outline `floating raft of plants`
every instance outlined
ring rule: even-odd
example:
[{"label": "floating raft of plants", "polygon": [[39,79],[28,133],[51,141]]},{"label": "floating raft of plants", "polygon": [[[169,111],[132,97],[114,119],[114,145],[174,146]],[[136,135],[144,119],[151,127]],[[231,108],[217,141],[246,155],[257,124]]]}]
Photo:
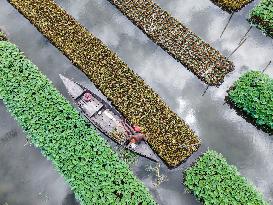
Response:
[{"label": "floating raft of plants", "polygon": [[273,80],[269,76],[258,71],[250,71],[245,74],[237,81],[235,83],[233,87],[228,93],[228,100],[234,105],[245,113],[253,119],[257,125],[263,127],[267,131],[271,133],[273,130]]},{"label": "floating raft of plants", "polygon": [[184,184],[188,190],[194,194],[203,204],[216,205],[270,205],[263,198],[262,194],[256,190],[256,189],[246,178],[242,177],[238,171],[235,166],[229,165],[224,157],[216,152],[211,150],[210,150],[205,153],[197,160],[193,166],[187,169],[184,173]]},{"label": "floating raft of plants", "polygon": [[177,20],[151,0],[133,0],[129,1],[121,0],[108,0],[114,5],[136,25],[156,43],[184,65],[200,79],[209,85],[220,85],[224,80],[225,75],[234,69],[234,65],[218,51],[213,48]]},{"label": "floating raft of plants", "polygon": [[148,142],[152,148],[163,160],[169,167],[175,167],[180,164],[198,149],[200,142],[198,138],[188,125],[176,115],[146,83],[137,75],[114,53],[110,50],[98,39],[89,32],[64,10],[51,0],[11,0],[10,3],[22,13],[44,35],[60,50],[81,70],[86,74],[97,87],[112,103],[132,124],[136,124],[142,127],[143,132],[146,136]]},{"label": "floating raft of plants", "polygon": [[85,121],[78,111],[55,89],[53,85],[39,70],[32,62],[25,58],[16,46],[6,41],[0,41],[0,95],[11,114],[23,128],[28,137],[35,146],[41,149],[42,154],[52,161],[54,166],[63,176],[69,184],[82,205],[97,204],[156,204],[149,193],[147,189],[133,174],[129,169],[125,162],[120,161],[117,155],[106,142],[87,121]]},{"label": "floating raft of plants", "polygon": [[229,12],[230,13],[235,12],[240,10],[248,4],[254,1],[255,0],[211,0],[213,3],[221,8],[225,11]]},{"label": "floating raft of plants", "polygon": [[262,30],[262,32],[269,36],[273,38],[273,1],[271,0],[261,0],[259,4],[250,12],[250,18],[248,19],[251,24]]}]

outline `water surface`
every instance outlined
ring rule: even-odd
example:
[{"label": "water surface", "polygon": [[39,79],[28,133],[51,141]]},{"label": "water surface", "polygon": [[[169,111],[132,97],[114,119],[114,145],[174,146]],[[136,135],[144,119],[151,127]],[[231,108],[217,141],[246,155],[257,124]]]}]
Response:
[{"label": "water surface", "polygon": [[[272,204],[273,197],[273,150],[273,140],[269,135],[249,124],[227,105],[223,105],[226,91],[241,74],[251,69],[262,70],[270,60],[273,60],[273,39],[264,36],[258,29],[253,28],[246,42],[231,58],[237,68],[225,78],[225,82],[218,88],[210,87],[206,94],[202,96],[206,86],[184,67],[156,45],[113,6],[106,0],[55,0],[66,10],[121,57],[133,70],[145,80],[180,117],[184,119],[202,140],[202,147],[188,161],[176,169],[170,171],[162,164],[162,173],[168,176],[169,181],[164,183],[158,188],[154,188],[152,183],[155,178],[144,169],[150,164],[155,165],[142,157],[134,168],[134,172],[148,187],[158,203],[164,205],[195,205],[200,204],[193,196],[185,192],[182,182],[182,170],[189,166],[199,154],[210,148],[222,153],[230,163],[236,165],[241,173],[257,187]],[[41,155],[40,151],[32,146],[26,145],[25,135],[22,130],[12,118],[0,100],[0,204],[19,205],[77,205],[76,200],[64,180],[53,168],[50,162]],[[10,5],[4,0],[0,0],[0,27],[8,34],[10,41],[16,44],[47,76],[64,96],[72,102],[57,74],[61,73],[100,94],[86,76],[76,68],[23,17]],[[246,20],[249,11],[258,1],[252,3],[239,12],[235,14],[226,32],[221,39],[219,37],[229,17],[228,13],[222,11],[208,0],[171,0],[157,0],[156,2],[214,47],[227,56],[236,48],[241,38],[250,26]],[[273,65],[266,72],[273,78]]]}]

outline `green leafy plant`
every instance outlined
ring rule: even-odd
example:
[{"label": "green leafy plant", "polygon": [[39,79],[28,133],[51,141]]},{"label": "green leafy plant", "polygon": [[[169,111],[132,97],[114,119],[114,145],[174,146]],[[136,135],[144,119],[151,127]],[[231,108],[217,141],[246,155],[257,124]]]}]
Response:
[{"label": "green leafy plant", "polygon": [[235,82],[234,86],[228,93],[228,97],[235,106],[244,111],[248,115],[254,119],[259,126],[265,126],[272,130],[273,130],[273,80],[269,76],[258,71],[251,71],[241,76],[239,80]]},{"label": "green leafy plant", "polygon": [[148,204],[156,204],[149,193],[146,187],[136,178],[125,163],[119,159],[117,155],[100,135],[87,123],[76,109],[55,89],[53,85],[39,70],[32,62],[25,58],[16,46],[6,41],[0,41],[0,95],[11,114],[18,122],[24,130],[29,140],[37,147],[41,150],[42,154],[52,161],[54,166],[69,184],[82,205],[101,204]]},{"label": "green leafy plant", "polygon": [[212,150],[209,150],[201,156],[191,167],[185,170],[184,175],[184,184],[188,190],[194,194],[203,204],[208,205],[265,205],[270,205],[263,198],[262,194],[258,192],[255,188],[246,178],[242,177],[238,171],[235,166],[229,165],[224,157],[220,154]]},{"label": "green leafy plant", "polygon": [[[64,10],[60,7],[52,0],[10,0],[9,2],[23,14],[40,31],[82,71],[125,117],[130,123],[139,125],[147,138],[148,142],[152,148],[163,160],[169,167],[175,167],[179,165],[198,149],[200,141],[196,135],[183,120],[168,107],[162,100],[159,95],[155,92],[136,74],[114,53],[110,50],[98,39],[89,32]],[[181,144],[185,144],[187,148],[181,147]],[[220,71],[223,66],[219,66]]]},{"label": "green leafy plant", "polygon": [[253,25],[262,30],[263,33],[273,38],[273,1],[271,0],[261,0],[259,4],[250,12],[250,15],[248,21]]},{"label": "green leafy plant", "polygon": [[240,10],[248,4],[254,1],[252,0],[211,0],[213,3],[220,7],[224,10],[230,13],[235,12]]}]

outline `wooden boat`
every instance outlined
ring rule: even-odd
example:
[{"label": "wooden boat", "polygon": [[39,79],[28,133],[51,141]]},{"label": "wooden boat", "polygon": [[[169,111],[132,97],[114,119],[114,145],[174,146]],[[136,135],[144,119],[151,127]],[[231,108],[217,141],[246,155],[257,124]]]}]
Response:
[{"label": "wooden boat", "polygon": [[158,161],[157,157],[149,146],[146,141],[142,141],[134,148],[130,146],[126,145],[127,140],[134,134],[133,126],[129,124],[123,116],[112,106],[108,103],[103,100],[98,96],[80,84],[69,79],[60,74],[60,78],[61,78],[69,94],[73,99],[76,104],[80,109],[86,118],[98,129],[108,137],[117,143],[134,152],[153,161]]}]

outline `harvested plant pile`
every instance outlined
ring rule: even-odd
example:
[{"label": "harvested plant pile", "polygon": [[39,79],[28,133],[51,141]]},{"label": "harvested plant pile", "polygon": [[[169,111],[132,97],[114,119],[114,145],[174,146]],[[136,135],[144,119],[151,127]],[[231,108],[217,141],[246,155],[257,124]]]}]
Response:
[{"label": "harvested plant pile", "polygon": [[133,0],[129,1],[123,0],[108,0],[114,5],[136,25],[156,43],[173,56],[191,71],[199,78],[209,85],[220,85],[224,80],[225,75],[233,70],[234,68],[233,64],[219,52],[206,43],[200,38],[168,13],[161,8],[151,0]]},{"label": "harvested plant pile", "polygon": [[136,179],[126,164],[118,159],[118,157],[103,138],[92,128],[59,92],[54,88],[52,84],[38,69],[32,62],[26,59],[15,45],[5,41],[0,41],[0,95],[12,115],[23,128],[31,142],[41,149],[44,156],[51,160],[54,166],[63,176],[70,185],[76,196],[80,201],[82,205],[99,204],[155,204],[148,191],[140,181]]},{"label": "harvested plant pile", "polygon": [[269,76],[258,71],[251,71],[241,76],[239,80],[235,82],[234,86],[228,93],[228,97],[233,104],[240,109],[241,109],[254,119],[259,126],[265,126],[269,129],[273,130],[273,80]]},{"label": "harvested plant pile", "polygon": [[213,205],[269,205],[263,198],[262,194],[257,191],[254,186],[250,183],[243,177],[240,174],[234,166],[228,164],[225,158],[220,154],[214,151],[209,150],[200,157],[193,166],[187,169],[184,174],[184,183],[187,188],[204,204]]},{"label": "harvested plant pile", "polygon": [[225,11],[229,12],[230,13],[235,12],[240,10],[248,4],[254,1],[255,0],[211,0],[213,3],[221,8]]},{"label": "harvested plant pile", "polygon": [[[199,139],[184,121],[179,118],[142,79],[133,72],[124,62],[120,60],[116,54],[111,51],[98,39],[89,32],[61,8],[51,0],[11,0],[10,3],[20,11],[27,18],[80,69],[82,70],[112,103],[131,123],[141,126],[148,139],[148,142],[154,150],[166,163],[170,167],[174,167],[180,164],[194,152],[198,149],[199,146],[190,146],[199,143]],[[183,144],[187,146],[181,146]]]},{"label": "harvested plant pile", "polygon": [[267,35],[273,38],[273,1],[271,0],[261,0],[261,1],[250,13],[250,18],[248,19],[250,23],[260,29]]}]

